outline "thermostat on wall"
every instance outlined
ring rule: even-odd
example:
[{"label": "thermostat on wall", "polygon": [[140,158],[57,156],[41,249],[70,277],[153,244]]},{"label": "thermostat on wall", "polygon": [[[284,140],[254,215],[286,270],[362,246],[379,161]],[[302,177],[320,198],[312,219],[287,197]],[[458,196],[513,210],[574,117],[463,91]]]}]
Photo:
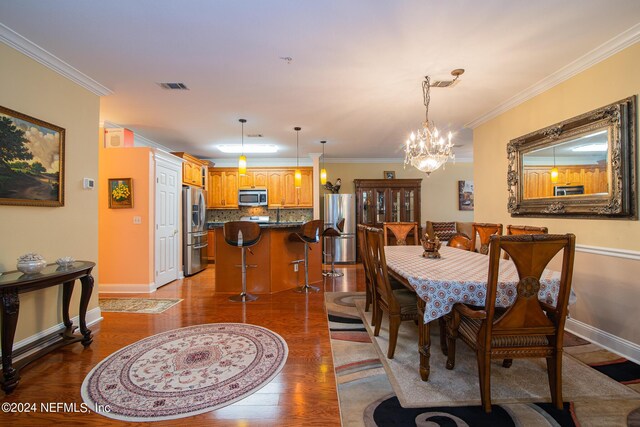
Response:
[{"label": "thermostat on wall", "polygon": [[95,185],[95,180],[90,178],[84,178],[83,181],[83,188],[86,189],[90,189],[90,190],[94,189]]}]

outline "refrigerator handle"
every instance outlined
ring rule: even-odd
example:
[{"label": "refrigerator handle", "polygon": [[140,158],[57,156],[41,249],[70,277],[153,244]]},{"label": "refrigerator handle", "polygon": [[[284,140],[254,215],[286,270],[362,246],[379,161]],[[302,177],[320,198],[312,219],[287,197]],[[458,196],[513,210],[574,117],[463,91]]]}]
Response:
[{"label": "refrigerator handle", "polygon": [[199,202],[200,222],[200,228],[204,228],[205,223],[206,219],[206,207],[204,197],[203,190],[199,190]]}]

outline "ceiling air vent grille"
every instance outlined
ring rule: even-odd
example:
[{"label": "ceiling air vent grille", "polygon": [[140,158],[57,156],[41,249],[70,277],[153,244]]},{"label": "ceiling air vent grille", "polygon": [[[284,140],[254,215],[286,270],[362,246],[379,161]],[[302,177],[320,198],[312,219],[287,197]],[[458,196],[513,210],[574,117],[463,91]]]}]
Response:
[{"label": "ceiling air vent grille", "polygon": [[252,138],[262,138],[263,136],[263,134],[258,133],[256,134],[248,134],[247,137]]},{"label": "ceiling air vent grille", "polygon": [[187,86],[183,83],[158,83],[163,89],[172,90],[189,90]]},{"label": "ceiling air vent grille", "polygon": [[458,83],[458,81],[456,80],[449,80],[445,81],[435,81],[434,83],[430,84],[430,87],[444,88],[451,87]]}]

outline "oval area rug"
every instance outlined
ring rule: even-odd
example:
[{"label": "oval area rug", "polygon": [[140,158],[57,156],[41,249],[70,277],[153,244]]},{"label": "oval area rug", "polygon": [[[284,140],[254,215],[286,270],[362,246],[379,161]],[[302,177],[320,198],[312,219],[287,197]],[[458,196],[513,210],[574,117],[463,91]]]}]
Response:
[{"label": "oval area rug", "polygon": [[83,382],[81,392],[83,400],[93,411],[110,418],[129,421],[155,421],[181,418],[208,412],[228,405],[244,398],[260,389],[276,376],[285,364],[288,354],[287,343],[277,334],[260,326],[235,323],[219,323],[192,326],[173,330],[154,335],[132,344],[112,354],[95,366]]}]

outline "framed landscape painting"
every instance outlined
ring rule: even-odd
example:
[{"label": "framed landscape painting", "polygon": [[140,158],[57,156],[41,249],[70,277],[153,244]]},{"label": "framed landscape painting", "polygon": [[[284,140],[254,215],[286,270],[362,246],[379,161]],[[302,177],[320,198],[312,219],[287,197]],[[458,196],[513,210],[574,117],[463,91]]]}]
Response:
[{"label": "framed landscape painting", "polygon": [[65,129],[9,109],[0,106],[0,205],[46,206],[51,207],[64,206],[64,153]]},{"label": "framed landscape painting", "polygon": [[474,192],[473,181],[458,181],[458,185],[459,205],[458,209],[464,211],[474,211]]}]

